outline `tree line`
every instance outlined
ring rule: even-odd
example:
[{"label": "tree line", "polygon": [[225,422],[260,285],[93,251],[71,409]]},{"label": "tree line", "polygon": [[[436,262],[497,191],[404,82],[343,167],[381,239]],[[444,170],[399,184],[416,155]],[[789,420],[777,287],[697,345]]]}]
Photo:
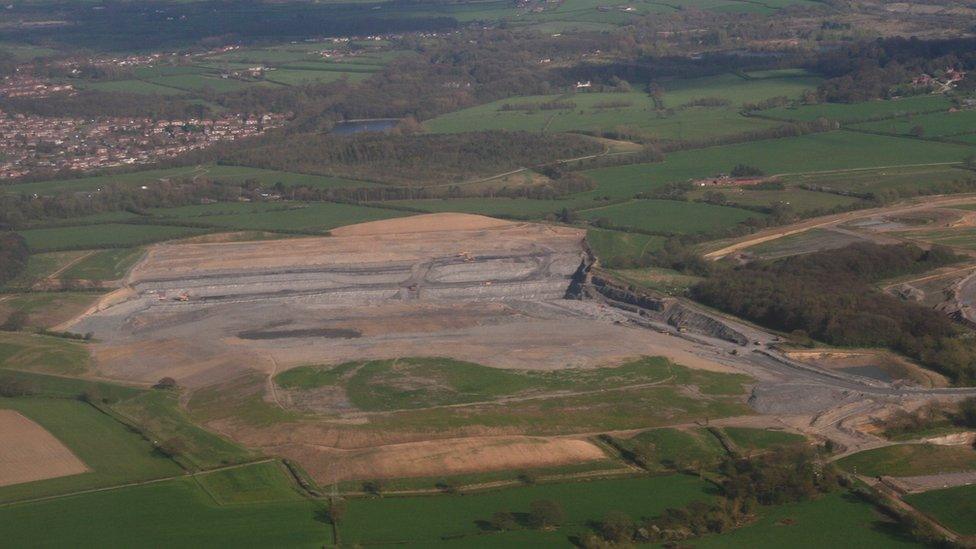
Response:
[{"label": "tree line", "polygon": [[21,274],[26,267],[29,255],[29,250],[25,240],[21,235],[7,231],[0,233],[0,285],[6,284]]},{"label": "tree line", "polygon": [[792,257],[770,263],[756,262],[717,273],[691,288],[691,296],[701,302],[773,329],[794,333],[799,338],[809,337],[835,345],[891,348],[946,375],[958,384],[973,384],[976,380],[976,343],[962,335],[959,328],[942,313],[920,305],[906,302],[876,289],[872,283],[882,279],[926,271],[955,262],[959,258],[946,248],[936,246],[927,251],[912,245],[880,245],[863,242],[840,249]]}]

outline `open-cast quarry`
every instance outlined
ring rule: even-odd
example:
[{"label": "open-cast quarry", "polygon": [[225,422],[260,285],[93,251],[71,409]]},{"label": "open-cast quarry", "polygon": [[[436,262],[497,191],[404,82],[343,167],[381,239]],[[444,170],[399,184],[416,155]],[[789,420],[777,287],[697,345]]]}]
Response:
[{"label": "open-cast quarry", "polygon": [[[640,412],[654,411],[657,424],[694,422],[709,414],[748,415],[751,410],[777,417],[743,417],[745,424],[774,425],[815,435],[830,434],[852,449],[877,442],[846,425],[878,411],[940,390],[897,384],[799,362],[775,349],[776,336],[672,298],[654,298],[619,284],[594,269],[582,229],[506,221],[465,214],[431,214],[343,227],[324,237],[242,242],[170,243],[152,246],[118,289],[65,327],[93,335],[94,376],[149,385],[169,376],[188,389],[183,400],[191,414],[211,428],[247,446],[292,458],[319,481],[439,475],[599,461],[605,455],[589,438],[586,424],[574,430],[556,422],[543,428],[524,418],[604,411],[606,402],[633,402]],[[659,356],[697,372],[748,374],[753,392],[705,394],[692,382],[676,383],[674,373],[665,379],[637,380],[588,391],[569,389],[538,390],[483,402],[372,411],[355,407],[344,392],[330,387],[306,391],[285,390],[274,378],[296,367],[386,359],[396,374],[397,360],[410,357],[442,357],[514,372],[567,372],[617,365],[641,356]],[[434,394],[443,389],[436,382],[401,373],[392,386]],[[355,390],[370,391],[375,378]],[[944,390],[947,399],[963,393]]]}]

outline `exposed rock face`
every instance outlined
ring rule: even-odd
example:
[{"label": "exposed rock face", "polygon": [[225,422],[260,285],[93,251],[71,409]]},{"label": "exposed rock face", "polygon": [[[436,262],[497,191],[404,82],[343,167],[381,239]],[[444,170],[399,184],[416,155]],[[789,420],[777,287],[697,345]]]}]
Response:
[{"label": "exposed rock face", "polygon": [[612,275],[594,268],[584,260],[573,277],[573,281],[567,293],[568,298],[581,299],[585,298],[602,300],[610,305],[672,326],[681,331],[686,331],[745,345],[749,342],[747,337],[727,325],[718,318],[695,310],[683,304],[679,299],[655,296],[615,279]]}]

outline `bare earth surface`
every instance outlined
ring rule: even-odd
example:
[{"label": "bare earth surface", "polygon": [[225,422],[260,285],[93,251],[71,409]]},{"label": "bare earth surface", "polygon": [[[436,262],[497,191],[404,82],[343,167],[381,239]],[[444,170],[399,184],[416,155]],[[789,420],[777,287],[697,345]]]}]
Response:
[{"label": "bare earth surface", "polygon": [[[307,471],[314,477],[328,482],[367,478],[386,479],[438,475],[453,475],[500,469],[516,470],[524,468],[556,466],[605,459],[604,453],[596,445],[584,440],[557,438],[511,437],[470,437],[440,441],[426,441],[352,450],[346,450],[308,445],[301,454],[304,461],[312,464]],[[310,454],[318,454],[318,459],[308,459]]]},{"label": "bare earth surface", "polygon": [[43,428],[14,410],[0,410],[0,486],[4,486],[83,473],[89,470],[68,448]]}]

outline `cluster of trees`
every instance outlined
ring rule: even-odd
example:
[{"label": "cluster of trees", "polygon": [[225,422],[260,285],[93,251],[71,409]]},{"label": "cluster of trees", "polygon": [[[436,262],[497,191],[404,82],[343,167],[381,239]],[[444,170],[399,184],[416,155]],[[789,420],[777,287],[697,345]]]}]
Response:
[{"label": "cluster of trees", "polygon": [[947,66],[968,71],[976,68],[976,39],[970,38],[935,40],[924,40],[897,37],[869,42],[858,42],[845,47],[825,51],[813,65],[814,70],[828,77],[818,89],[818,99],[835,102],[855,102],[878,98],[887,98],[897,94],[928,93],[928,89],[921,88],[913,89],[907,85],[912,78],[923,73],[934,75],[940,74]]},{"label": "cluster of trees", "polygon": [[905,274],[922,272],[955,262],[958,258],[951,251],[938,246],[926,251],[912,245],[853,244],[845,248],[792,257],[768,264],[754,263],[722,272],[692,287],[690,295],[698,301],[748,319],[771,328],[814,338],[834,345],[883,347],[892,348],[941,372],[961,384],[976,383],[976,344],[970,339],[960,337],[956,326],[943,314],[920,305],[905,302],[874,288],[871,282]]},{"label": "cluster of trees", "polygon": [[20,275],[26,267],[29,255],[29,249],[23,237],[18,234],[8,231],[0,233],[0,285],[5,284]]},{"label": "cluster of trees", "polygon": [[299,135],[264,141],[261,145],[230,154],[228,160],[232,163],[263,168],[340,176],[399,184],[446,184],[459,182],[469,178],[496,174],[520,168],[549,163],[556,159],[566,159],[596,154],[602,150],[598,144],[581,136],[564,134],[546,135],[524,132],[485,131],[450,135],[408,135],[364,133],[353,137],[342,137],[326,135]]},{"label": "cluster of trees", "polygon": [[16,97],[12,98],[0,98],[0,110],[10,112],[49,117],[146,117],[158,119],[206,118],[213,114],[213,109],[205,103],[170,96],[121,92],[95,91],[82,91],[72,95],[58,95],[42,98]]},{"label": "cluster of trees", "polygon": [[11,376],[4,376],[0,378],[0,397],[16,397],[29,396],[37,392],[37,387],[29,380],[19,378]]},{"label": "cluster of trees", "polygon": [[885,435],[889,437],[895,437],[917,433],[936,427],[953,425],[965,428],[976,428],[976,397],[972,397],[955,404],[940,402],[931,402],[913,411],[898,410],[890,416],[876,421],[877,425],[882,428]]},{"label": "cluster of trees", "polygon": [[508,511],[501,511],[494,513],[490,519],[486,522],[486,526],[493,530],[500,531],[514,530],[526,527],[535,529],[546,530],[557,527],[565,521],[565,512],[560,504],[551,500],[537,500],[530,503],[530,509],[528,513],[515,513]]},{"label": "cluster of trees", "polygon": [[846,480],[830,465],[821,462],[813,450],[803,445],[775,447],[761,455],[749,458],[725,458],[718,470],[724,477],[720,485],[721,497],[713,502],[698,501],[681,508],[670,508],[658,517],[637,521],[622,512],[610,512],[589,532],[580,537],[579,546],[586,548],[598,548],[637,542],[678,542],[711,533],[724,533],[742,526],[753,520],[758,505],[778,505],[815,499],[846,484]]}]

